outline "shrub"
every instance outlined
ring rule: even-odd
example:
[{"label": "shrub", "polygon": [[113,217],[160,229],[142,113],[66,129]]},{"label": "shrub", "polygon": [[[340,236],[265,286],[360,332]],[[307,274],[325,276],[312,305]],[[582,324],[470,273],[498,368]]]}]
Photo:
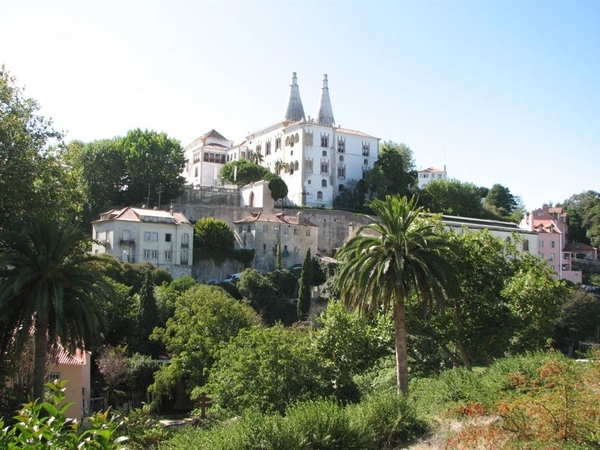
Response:
[{"label": "shrub", "polygon": [[403,447],[424,433],[427,428],[425,422],[418,418],[414,407],[406,396],[400,396],[395,393],[387,393],[383,392],[367,398],[359,404],[349,406],[347,411],[350,418],[351,427],[361,438],[364,443],[363,450]]},{"label": "shrub", "polygon": [[76,421],[66,417],[64,413],[73,404],[69,403],[59,406],[63,402],[65,397],[64,393],[66,381],[62,381],[55,384],[47,382],[46,386],[50,391],[52,398],[52,402],[41,402],[35,401],[24,405],[15,418],[16,422],[15,426],[3,428],[4,422],[0,419],[0,447],[11,450],[25,448],[30,450],[55,449],[65,449],[96,448],[108,450],[126,448],[122,445],[126,442],[128,438],[115,436],[120,423],[116,421],[117,417],[109,417],[109,412],[99,413],[89,418],[90,426],[83,430],[79,429]]}]

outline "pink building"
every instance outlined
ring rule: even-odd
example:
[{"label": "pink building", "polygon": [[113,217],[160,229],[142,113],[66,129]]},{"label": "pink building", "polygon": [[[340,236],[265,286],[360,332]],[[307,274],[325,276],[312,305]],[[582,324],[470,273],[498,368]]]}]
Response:
[{"label": "pink building", "polygon": [[567,214],[562,207],[552,208],[545,204],[541,208],[526,214],[521,222],[520,227],[530,231],[536,231],[538,234],[538,252],[539,257],[545,260],[557,274],[558,278],[568,280],[577,283],[582,283],[582,277],[581,271],[572,270],[571,261],[571,253],[566,247],[568,243],[568,227]]}]

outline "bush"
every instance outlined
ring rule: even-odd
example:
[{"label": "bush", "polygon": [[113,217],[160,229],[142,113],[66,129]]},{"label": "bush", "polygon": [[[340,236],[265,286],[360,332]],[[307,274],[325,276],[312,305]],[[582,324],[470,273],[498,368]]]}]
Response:
[{"label": "bush", "polygon": [[359,404],[348,406],[348,413],[352,428],[361,438],[364,443],[363,450],[403,447],[423,434],[427,429],[425,422],[417,417],[416,410],[407,397],[392,393],[383,392],[372,396],[364,400]]},{"label": "bush", "polygon": [[121,424],[113,417],[109,417],[108,410],[104,413],[99,413],[88,419],[91,425],[84,430],[78,429],[78,425],[75,420],[67,418],[64,413],[73,404],[69,403],[61,405],[65,397],[64,393],[66,381],[62,381],[55,384],[47,382],[46,386],[50,391],[52,402],[35,402],[24,404],[15,418],[16,422],[15,426],[3,428],[4,424],[0,419],[0,448],[11,450],[25,448],[31,450],[97,448],[108,450],[126,448],[122,445],[128,440],[124,437],[117,437],[117,430]]}]

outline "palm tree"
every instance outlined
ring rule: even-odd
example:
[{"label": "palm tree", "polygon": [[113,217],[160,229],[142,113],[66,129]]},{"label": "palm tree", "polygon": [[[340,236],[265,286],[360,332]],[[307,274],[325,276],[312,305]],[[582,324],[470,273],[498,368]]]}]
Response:
[{"label": "palm tree", "polygon": [[454,286],[452,269],[446,256],[450,250],[449,245],[438,231],[439,221],[422,215],[422,208],[417,207],[415,199],[409,201],[406,197],[386,196],[385,200],[374,200],[368,205],[378,218],[362,215],[371,222],[361,227],[356,235],[345,244],[336,256],[342,262],[336,281],[342,301],[348,306],[364,312],[373,312],[381,309],[385,312],[392,311],[395,325],[395,343],[398,392],[406,394],[408,390],[408,374],[405,311],[405,301],[412,294],[419,294],[425,307],[442,303],[445,296]]},{"label": "palm tree", "polygon": [[281,159],[279,159],[275,162],[274,167],[275,171],[277,175],[280,175],[281,171],[283,171],[287,170],[288,166],[288,164],[283,162]]},{"label": "palm tree", "polygon": [[96,343],[105,327],[105,322],[96,300],[110,295],[111,289],[101,274],[102,260],[87,253],[86,245],[87,236],[72,223],[37,214],[20,219],[14,232],[3,230],[0,234],[0,329],[2,341],[0,356],[6,354],[7,347],[12,346],[18,351],[23,349],[33,333],[34,371],[33,398],[44,398],[45,368],[49,353],[60,344],[70,351]]}]

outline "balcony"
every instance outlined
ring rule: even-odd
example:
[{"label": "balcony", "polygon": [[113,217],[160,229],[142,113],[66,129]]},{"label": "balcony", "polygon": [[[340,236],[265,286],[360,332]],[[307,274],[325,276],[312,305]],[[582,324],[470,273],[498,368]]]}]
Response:
[{"label": "balcony", "polygon": [[120,245],[133,246],[135,245],[135,240],[131,239],[120,239],[119,242]]},{"label": "balcony", "polygon": [[189,243],[181,243],[181,248],[189,248]]}]

